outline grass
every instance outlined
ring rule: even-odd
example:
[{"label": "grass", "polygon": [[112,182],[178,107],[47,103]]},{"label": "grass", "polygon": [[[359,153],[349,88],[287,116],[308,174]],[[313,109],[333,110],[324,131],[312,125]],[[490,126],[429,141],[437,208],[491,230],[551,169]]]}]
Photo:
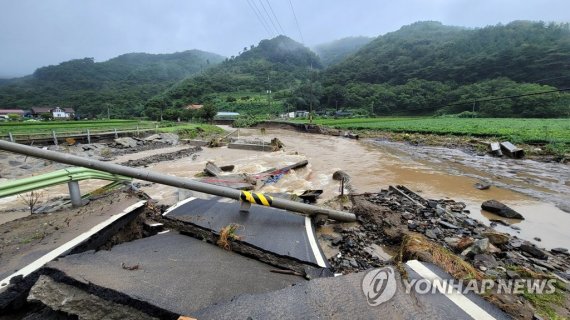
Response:
[{"label": "grass", "polygon": [[[570,119],[530,119],[496,118],[444,118],[422,117],[387,117],[385,118],[328,119],[316,119],[314,123],[339,129],[354,130],[370,130],[415,133],[463,135],[486,137],[494,137],[507,139],[515,143],[557,143],[556,147],[561,148],[560,144],[565,144],[564,149],[570,144]],[[307,120],[301,120],[295,122],[307,122]]]},{"label": "grass", "polygon": [[470,264],[448,250],[434,242],[428,240],[424,237],[419,235],[406,235],[403,240],[398,254],[395,260],[402,263],[408,260],[416,259],[427,253],[431,258],[435,264],[457,279],[474,279],[481,280],[482,278],[481,274]]},{"label": "grass", "polygon": [[234,240],[240,240],[241,238],[237,233],[238,230],[241,226],[237,224],[232,223],[225,227],[220,230],[220,234],[219,238],[217,242],[217,245],[225,250],[230,251],[231,249],[230,242]]}]

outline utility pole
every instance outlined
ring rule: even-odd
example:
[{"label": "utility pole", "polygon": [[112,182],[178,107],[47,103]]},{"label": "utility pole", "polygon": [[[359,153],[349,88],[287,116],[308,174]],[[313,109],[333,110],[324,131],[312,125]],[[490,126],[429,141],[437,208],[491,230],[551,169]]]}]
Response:
[{"label": "utility pole", "polygon": [[108,104],[107,107],[108,120],[110,120],[110,107]]},{"label": "utility pole", "polygon": [[374,101],[372,101],[371,106],[371,116],[374,116]]}]

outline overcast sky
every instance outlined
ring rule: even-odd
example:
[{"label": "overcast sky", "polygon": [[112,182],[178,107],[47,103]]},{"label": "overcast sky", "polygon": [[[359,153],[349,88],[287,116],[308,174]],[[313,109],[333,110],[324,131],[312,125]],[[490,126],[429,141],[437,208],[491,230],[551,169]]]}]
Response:
[{"label": "overcast sky", "polygon": [[[300,28],[299,33],[289,0],[0,0],[0,77],[11,77],[29,74],[39,67],[59,63],[73,58],[94,57],[96,61],[104,61],[120,54],[131,52],[168,53],[193,49],[200,49],[228,56],[235,55],[245,46],[256,44],[263,39],[275,36],[277,32],[267,20],[269,33],[257,17],[270,15],[276,28],[292,38],[310,47],[322,43],[349,36],[376,36],[399,29],[403,25],[422,20],[437,20],[449,25],[477,27],[523,19],[563,22],[570,22],[570,0],[353,0],[349,1],[331,0],[325,1],[291,0]],[[276,23],[271,8],[278,19]]]}]

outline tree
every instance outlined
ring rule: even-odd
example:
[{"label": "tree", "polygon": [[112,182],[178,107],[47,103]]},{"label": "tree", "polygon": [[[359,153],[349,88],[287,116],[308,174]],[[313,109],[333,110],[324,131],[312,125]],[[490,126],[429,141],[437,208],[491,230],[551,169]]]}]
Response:
[{"label": "tree", "polygon": [[204,104],[204,105],[205,106],[200,109],[200,118],[208,122],[212,122],[213,119],[216,115],[218,111],[216,106],[213,103],[209,102]]},{"label": "tree", "polygon": [[18,195],[19,200],[29,208],[30,212],[30,214],[33,214],[38,204],[42,201],[44,194],[39,191],[34,190],[28,193]]}]

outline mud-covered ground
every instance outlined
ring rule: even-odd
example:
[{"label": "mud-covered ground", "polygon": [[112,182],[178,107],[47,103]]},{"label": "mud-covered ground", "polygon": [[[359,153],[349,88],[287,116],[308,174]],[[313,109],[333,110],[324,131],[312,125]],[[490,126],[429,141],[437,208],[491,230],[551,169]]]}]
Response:
[{"label": "mud-covered ground", "polygon": [[52,213],[46,214],[34,214],[15,220],[0,224],[0,276],[1,280],[23,265],[30,263],[44,254],[70,240],[113,215],[119,213],[129,206],[139,201],[139,197],[135,193],[118,191],[109,193],[97,199],[91,200],[87,205],[80,208],[72,208],[69,204]]}]

